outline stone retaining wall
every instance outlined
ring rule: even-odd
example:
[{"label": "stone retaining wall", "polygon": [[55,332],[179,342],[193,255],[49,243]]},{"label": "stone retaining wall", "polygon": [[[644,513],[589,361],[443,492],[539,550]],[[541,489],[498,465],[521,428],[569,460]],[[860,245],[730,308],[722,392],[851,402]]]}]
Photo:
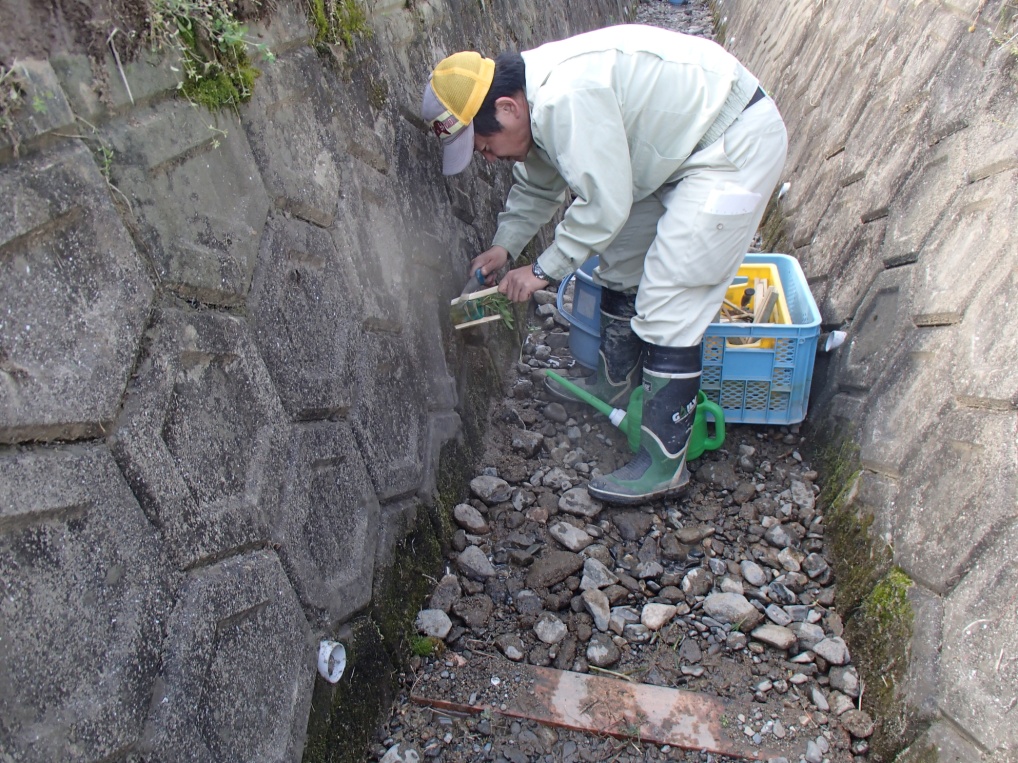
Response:
[{"label": "stone retaining wall", "polygon": [[[784,178],[791,186],[777,207],[785,225],[774,246],[801,260],[827,326],[848,331],[848,343],[818,366],[810,417],[817,432],[841,431],[856,444],[862,470],[847,503],[858,517],[873,516],[870,540],[916,583],[910,593],[914,618],[908,677],[898,696],[925,733],[904,757],[910,761],[1013,761],[1018,754],[1018,530],[1018,319],[1018,256],[1013,232],[1018,213],[1018,53],[1015,3],[1007,0],[793,0],[783,3],[717,0],[715,4],[727,46],[752,68],[775,97],[790,127],[790,154]],[[871,690],[882,676],[870,675]]]},{"label": "stone retaining wall", "polygon": [[[433,63],[454,50],[521,48],[625,18],[629,0],[554,3],[471,0],[368,0],[370,37],[352,47],[312,48],[304,2],[278,2],[273,18],[251,32],[279,57],[263,68],[250,104],[212,114],[177,97],[173,60],[154,59],[93,62],[73,50],[12,63],[25,97],[9,133],[0,134],[0,759],[7,761],[275,761],[300,759],[306,738],[319,639],[359,630],[346,626],[372,603],[372,593],[419,506],[434,501],[442,447],[461,435],[470,364],[505,367],[508,332],[489,331],[490,344],[467,346],[450,328],[447,302],[459,292],[470,257],[488,244],[507,185],[507,173],[484,168],[447,182],[440,177],[438,146],[417,115],[422,82]],[[360,759],[360,751],[332,748],[331,759]],[[96,69],[108,88],[100,99]]]}]

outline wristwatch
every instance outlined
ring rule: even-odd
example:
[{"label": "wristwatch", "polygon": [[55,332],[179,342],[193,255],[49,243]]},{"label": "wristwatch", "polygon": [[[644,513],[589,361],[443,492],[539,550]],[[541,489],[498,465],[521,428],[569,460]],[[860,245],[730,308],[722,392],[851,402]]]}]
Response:
[{"label": "wristwatch", "polygon": [[536,260],[535,261],[532,266],[532,272],[534,276],[542,280],[544,280],[550,283],[554,281],[540,266]]}]

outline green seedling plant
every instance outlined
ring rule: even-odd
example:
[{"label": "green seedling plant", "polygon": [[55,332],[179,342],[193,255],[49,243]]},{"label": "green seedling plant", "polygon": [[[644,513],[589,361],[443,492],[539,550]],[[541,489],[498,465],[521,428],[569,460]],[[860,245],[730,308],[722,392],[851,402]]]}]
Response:
[{"label": "green seedling plant", "polygon": [[505,326],[511,330],[515,328],[515,321],[513,312],[512,303],[505,295],[499,293],[488,295],[478,299],[477,303],[486,315],[499,315]]},{"label": "green seedling plant", "polygon": [[228,0],[152,0],[148,34],[154,49],[172,51],[178,54],[182,68],[182,78],[178,86],[179,93],[192,102],[214,111],[225,106],[234,108],[250,99],[255,81],[262,72],[252,64],[252,53],[266,62],[274,61],[274,56],[268,46],[249,39],[247,28],[235,17]]}]

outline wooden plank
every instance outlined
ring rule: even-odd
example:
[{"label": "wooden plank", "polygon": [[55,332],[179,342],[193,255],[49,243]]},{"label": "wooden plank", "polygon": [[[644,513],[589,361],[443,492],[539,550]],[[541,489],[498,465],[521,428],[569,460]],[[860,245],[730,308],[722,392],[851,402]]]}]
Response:
[{"label": "wooden plank", "polygon": [[700,750],[750,760],[765,760],[778,755],[773,751],[751,745],[733,720],[741,712],[749,715],[750,709],[714,696],[671,688],[625,681],[618,679],[527,665],[514,665],[511,670],[523,673],[523,680],[516,685],[523,686],[504,705],[466,704],[430,694],[431,684],[422,693],[415,686],[410,699],[416,703],[457,712],[480,713],[485,711],[538,722],[547,725],[600,735],[606,734],[619,738],[630,738],[661,745],[666,744],[690,750]]}]

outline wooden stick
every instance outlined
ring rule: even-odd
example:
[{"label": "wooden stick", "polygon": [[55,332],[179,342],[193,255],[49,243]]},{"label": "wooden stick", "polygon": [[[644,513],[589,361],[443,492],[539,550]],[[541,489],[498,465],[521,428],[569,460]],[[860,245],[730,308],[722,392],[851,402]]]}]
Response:
[{"label": "wooden stick", "polygon": [[498,292],[498,286],[494,286],[489,288],[458,297],[450,301],[450,306],[453,306],[484,297]]}]

